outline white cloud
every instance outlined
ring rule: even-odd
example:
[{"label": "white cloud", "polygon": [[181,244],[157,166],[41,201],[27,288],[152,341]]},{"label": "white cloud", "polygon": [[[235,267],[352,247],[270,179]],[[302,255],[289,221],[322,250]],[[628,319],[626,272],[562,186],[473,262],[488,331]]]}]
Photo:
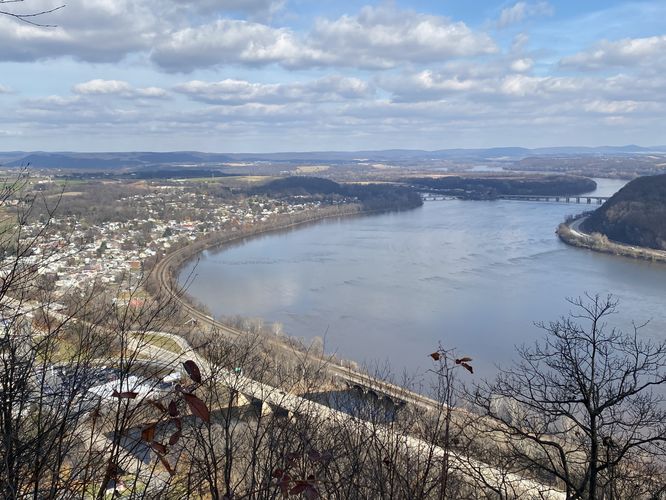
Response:
[{"label": "white cloud", "polygon": [[95,79],[87,82],[78,84],[73,87],[73,91],[78,94],[83,94],[87,95],[94,94],[123,94],[131,91],[131,87],[129,83],[123,81]]},{"label": "white cloud", "polygon": [[497,24],[499,28],[504,28],[508,26],[522,22],[531,17],[552,15],[554,11],[553,7],[546,1],[541,1],[535,4],[523,1],[519,1],[512,6],[506,8],[501,11]]},{"label": "white cloud", "polygon": [[666,35],[641,38],[628,38],[616,41],[603,40],[593,48],[564,58],[559,62],[563,66],[590,70],[603,69],[615,66],[624,66],[629,67],[643,65],[655,66],[666,63]]},{"label": "white cloud", "polygon": [[185,94],[196,100],[208,103],[217,104],[238,105],[250,103],[274,104],[292,102],[327,102],[368,97],[372,94],[373,90],[367,82],[356,78],[335,76],[329,76],[315,81],[304,83],[280,84],[270,84],[254,83],[243,80],[226,79],[218,82],[206,82],[194,80],[183,83],[173,88],[178,92]]},{"label": "white cloud", "polygon": [[[53,29],[43,29],[16,22],[5,17],[0,19],[0,61],[28,61],[69,56],[87,62],[117,62],[133,54],[147,56],[161,68],[170,72],[189,72],[195,69],[237,64],[252,66],[276,64],[289,69],[333,66],[337,67],[392,68],[404,63],[432,62],[461,57],[470,57],[498,52],[497,46],[488,34],[475,31],[462,22],[455,22],[448,18],[399,9],[395,6],[365,7],[356,15],[344,15],[336,19],[318,18],[311,30],[297,31],[289,27],[262,23],[258,14],[275,12],[283,6],[284,0],[171,0],[167,2],[154,0],[71,0],[66,9],[55,13],[47,20],[58,25]],[[54,0],[34,0],[33,10],[47,9]],[[234,10],[248,15],[249,19],[233,19],[225,16]]]},{"label": "white cloud", "polygon": [[13,92],[11,88],[7,86],[0,84],[0,94],[8,94]]},{"label": "white cloud", "polygon": [[580,79],[569,77],[541,77],[515,74],[513,75],[508,75],[501,80],[499,87],[500,92],[514,97],[543,96],[550,94],[573,93],[580,91],[584,88],[585,82]]},{"label": "white cloud", "polygon": [[594,100],[585,103],[584,108],[586,111],[603,114],[617,115],[624,114],[633,113],[637,111],[648,110],[655,107],[653,103],[640,102],[632,100],[613,101],[605,100]]},{"label": "white cloud", "polygon": [[513,71],[522,73],[530,70],[534,66],[534,61],[530,58],[522,58],[514,60],[511,64],[510,67]]},{"label": "white cloud", "polygon": [[453,22],[447,18],[398,10],[391,7],[364,7],[358,16],[343,16],[334,21],[319,19],[310,38],[321,50],[325,50],[334,55],[337,64],[376,68],[387,68],[394,67],[401,62],[418,62],[439,61],[456,57],[473,56],[497,52],[497,46],[487,34],[474,32],[462,22]]},{"label": "white cloud", "polygon": [[167,96],[167,92],[164,89],[156,87],[134,88],[126,81],[112,80],[95,79],[74,85],[73,92],[80,95],[115,95],[130,98],[134,97],[151,98],[163,98]]},{"label": "white cloud", "polygon": [[311,33],[301,37],[288,28],[274,28],[263,24],[247,21],[223,19],[202,26],[188,27],[176,31],[158,43],[152,55],[152,60],[165,70],[175,72],[187,72],[198,68],[230,64],[263,65],[275,63],[287,68],[300,68],[330,66],[372,68],[391,68],[406,62],[424,62],[493,53],[498,49],[488,34],[474,32],[462,22],[453,22],[446,18],[383,7],[366,7],[356,16],[343,16],[335,20],[319,19]]},{"label": "white cloud", "polygon": [[313,65],[326,62],[326,54],[303,45],[291,30],[284,28],[274,28],[261,24],[247,21],[223,19],[198,27],[188,27],[173,33],[166,39],[158,43],[152,55],[152,60],[165,70],[175,72],[188,72],[197,68],[239,63],[250,65],[262,65],[276,63],[289,67]]},{"label": "white cloud", "polygon": [[[0,45],[3,49],[0,53],[0,60],[9,61],[28,61],[65,56],[71,56],[77,59],[93,62],[108,62],[119,61],[129,53],[139,51],[148,50],[158,32],[163,28],[164,23],[160,16],[160,3],[155,0],[70,0],[66,8],[48,15],[48,23],[58,24],[56,28],[46,29],[19,23],[5,16],[0,17]],[[36,11],[53,7],[52,0],[36,0],[29,6]]]}]

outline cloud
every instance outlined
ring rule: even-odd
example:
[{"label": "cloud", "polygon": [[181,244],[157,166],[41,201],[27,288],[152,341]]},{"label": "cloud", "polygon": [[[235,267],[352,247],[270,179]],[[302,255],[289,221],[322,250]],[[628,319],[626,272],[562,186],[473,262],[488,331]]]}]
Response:
[{"label": "cloud", "polygon": [[511,63],[510,67],[513,71],[522,73],[530,70],[534,66],[534,61],[530,58],[521,58],[515,60]]},{"label": "cloud", "polygon": [[[0,61],[29,61],[66,56],[89,62],[113,62],[121,60],[129,53],[148,50],[164,23],[158,16],[159,10],[159,3],[148,0],[137,1],[133,0],[71,0],[66,8],[49,15],[47,22],[57,24],[56,28],[46,29],[19,23],[5,16],[0,17],[0,45],[3,49],[0,53]],[[31,9],[36,11],[53,7],[52,1],[36,0],[30,4]]]},{"label": "cloud", "polygon": [[639,111],[656,110],[660,106],[655,106],[655,103],[649,103],[632,100],[608,101],[610,100],[593,100],[585,103],[583,108],[587,111],[595,113],[616,115],[633,113]]},{"label": "cloud", "polygon": [[174,90],[188,96],[197,101],[214,104],[240,105],[247,103],[278,104],[292,102],[327,102],[370,97],[374,91],[368,83],[356,78],[336,76],[329,76],[307,83],[277,84],[270,84],[254,83],[243,80],[226,79],[218,82],[205,82],[197,80],[189,81],[176,86]]},{"label": "cloud", "polygon": [[222,13],[235,12],[244,13],[259,18],[272,15],[281,10],[285,6],[286,0],[172,0],[175,5],[184,7],[191,10],[194,9],[201,13],[208,15],[216,13]]},{"label": "cloud", "polygon": [[430,62],[459,57],[494,53],[498,50],[494,42],[487,34],[474,32],[462,22],[453,22],[447,18],[400,10],[390,7],[364,7],[358,16],[343,16],[333,21],[319,19],[311,36],[312,41],[321,49],[335,55],[336,64],[375,68],[391,68],[402,62]]},{"label": "cloud", "polygon": [[13,92],[11,88],[7,86],[0,84],[0,94],[8,94]]},{"label": "cloud", "polygon": [[128,82],[116,80],[111,80],[96,79],[74,85],[73,92],[80,95],[115,95],[130,98],[134,97],[149,98],[163,98],[167,96],[167,92],[163,89],[157,87],[133,88]]},{"label": "cloud", "polygon": [[107,80],[95,79],[87,82],[78,84],[73,87],[73,91],[78,94],[84,94],[88,95],[93,94],[123,94],[131,91],[131,86],[127,82],[115,80]]},{"label": "cloud", "polygon": [[491,38],[486,34],[474,32],[462,22],[453,22],[446,18],[387,8],[364,7],[358,16],[343,16],[335,20],[318,19],[313,30],[305,36],[300,36],[288,28],[275,28],[262,24],[248,21],[223,19],[200,26],[188,27],[174,32],[158,43],[152,54],[152,60],[162,68],[171,72],[187,72],[200,68],[232,64],[256,66],[278,64],[286,68],[303,68],[333,66],[383,69],[395,67],[402,63],[424,62],[494,53],[498,50]]},{"label": "cloud", "polygon": [[522,22],[528,18],[539,16],[548,16],[554,13],[553,7],[547,1],[541,1],[534,4],[523,1],[519,1],[512,6],[504,9],[501,12],[497,24],[498,28],[502,29],[508,26]]},{"label": "cloud", "polygon": [[164,70],[172,72],[188,72],[197,68],[231,64],[262,65],[279,63],[287,67],[312,66],[325,63],[327,55],[323,52],[304,46],[291,30],[284,28],[273,28],[262,24],[247,21],[222,19],[202,26],[185,28],[174,32],[166,39],[158,43],[151,57],[154,62]]},{"label": "cloud", "polygon": [[427,69],[412,74],[404,73],[402,75],[376,79],[380,87],[392,93],[395,102],[421,102],[445,99],[476,100],[482,99],[487,102],[497,101],[535,99],[560,99],[567,94],[575,96],[592,88],[598,88],[603,82],[576,77],[548,76],[535,76],[524,73],[531,67],[532,61],[528,59],[512,61],[508,64],[501,62],[485,65],[483,69],[467,67],[461,64],[448,65],[438,71]]},{"label": "cloud", "polygon": [[[66,8],[50,16],[48,21],[58,25],[53,29],[42,29],[0,16],[0,61],[31,61],[69,56],[77,60],[96,63],[111,63],[121,61],[131,54],[150,58],[159,68],[168,72],[190,72],[196,69],[229,65],[262,66],[275,64],[287,69],[320,67],[391,68],[404,64],[431,62],[496,53],[499,49],[488,34],[475,31],[462,22],[455,22],[448,18],[400,9],[394,6],[364,7],[355,15],[344,15],[335,19],[318,18],[309,30],[297,31],[287,26],[274,26],[261,21],[261,15],[278,11],[284,4],[283,0],[92,0],[71,0]],[[34,11],[51,7],[54,0],[34,0]],[[247,19],[230,18],[229,13],[241,12]]]},{"label": "cloud", "polygon": [[616,41],[605,40],[598,43],[595,47],[561,59],[560,66],[586,70],[598,70],[616,66],[625,67],[647,65],[654,66],[666,63],[666,35],[641,38],[628,38]]}]

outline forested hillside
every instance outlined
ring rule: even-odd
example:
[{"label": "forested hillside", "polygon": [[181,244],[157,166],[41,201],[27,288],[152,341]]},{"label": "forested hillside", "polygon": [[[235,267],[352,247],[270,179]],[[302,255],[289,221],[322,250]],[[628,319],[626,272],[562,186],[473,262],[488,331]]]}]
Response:
[{"label": "forested hillside", "polygon": [[609,239],[628,244],[649,247],[657,249],[666,249],[666,174],[662,175],[641,177],[630,182],[590,216],[583,224],[583,229],[589,232],[597,232],[606,235]]}]

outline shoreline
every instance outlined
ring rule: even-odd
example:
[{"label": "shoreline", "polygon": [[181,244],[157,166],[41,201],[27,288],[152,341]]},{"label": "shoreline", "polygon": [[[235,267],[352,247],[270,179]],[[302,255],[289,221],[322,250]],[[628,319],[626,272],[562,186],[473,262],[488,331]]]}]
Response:
[{"label": "shoreline", "polygon": [[573,247],[583,248],[602,253],[655,262],[666,263],[666,251],[649,248],[630,245],[610,240],[604,235],[599,233],[586,233],[580,230],[580,224],[585,221],[586,216],[582,215],[568,222],[561,223],[556,229],[556,233],[561,241]]}]

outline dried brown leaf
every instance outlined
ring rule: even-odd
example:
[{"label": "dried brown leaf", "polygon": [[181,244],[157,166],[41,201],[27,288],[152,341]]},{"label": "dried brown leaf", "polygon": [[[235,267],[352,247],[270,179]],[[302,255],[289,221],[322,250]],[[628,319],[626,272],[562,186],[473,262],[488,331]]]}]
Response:
[{"label": "dried brown leaf", "polygon": [[183,393],[184,398],[189,407],[192,414],[207,423],[210,423],[210,413],[208,408],[204,402],[199,398],[195,395],[190,393]]},{"label": "dried brown leaf", "polygon": [[202,383],[202,378],[200,370],[196,363],[192,360],[186,360],[183,364],[186,371],[190,378],[196,383]]}]

